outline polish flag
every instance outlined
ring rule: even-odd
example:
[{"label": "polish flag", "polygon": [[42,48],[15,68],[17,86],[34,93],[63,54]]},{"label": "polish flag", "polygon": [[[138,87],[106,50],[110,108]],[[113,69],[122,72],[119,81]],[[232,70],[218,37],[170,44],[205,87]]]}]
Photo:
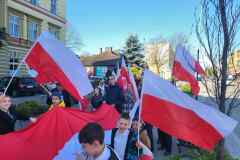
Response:
[{"label": "polish flag", "polygon": [[155,75],[151,72],[146,70],[144,74],[141,103],[142,110],[141,111],[141,115],[143,120],[157,127],[163,131],[179,139],[190,142],[195,145],[204,149],[211,151],[217,143],[222,139],[233,131],[237,124],[237,122],[219,111],[212,107],[199,102],[193,99],[180,91],[174,86],[169,82],[162,79],[159,76]]},{"label": "polish flag", "polygon": [[119,86],[122,90],[126,90],[127,89],[129,84],[131,84],[129,75],[127,66],[126,65],[124,58],[122,58],[121,65],[121,67],[118,74],[118,78],[117,81]]},{"label": "polish flag", "polygon": [[121,67],[119,71],[118,76],[117,82],[120,87],[122,90],[126,90],[129,86],[130,88],[130,89],[133,94],[133,97],[134,95],[136,101],[139,100],[139,96],[136,83],[133,75],[131,71],[129,70],[128,69],[125,62],[124,58],[122,57],[121,63]]},{"label": "polish flag", "polygon": [[[0,135],[0,141],[1,159],[4,160],[52,160],[68,142],[72,136],[78,133],[87,123],[92,122],[96,122],[100,124],[105,130],[110,130],[116,127],[117,122],[119,118],[119,114],[114,108],[104,103],[99,109],[94,112],[88,113],[82,112],[77,109],[56,107],[49,111],[39,117],[37,121],[29,126],[25,129],[4,135]],[[66,157],[64,160],[71,160]],[[78,141],[76,139],[76,144]]]},{"label": "polish flag", "polygon": [[190,83],[193,95],[198,95],[200,88],[198,82],[195,77],[195,73],[197,73],[203,76],[205,75],[204,71],[200,65],[191,55],[183,46],[179,45],[178,45],[176,49],[176,53],[173,68],[173,76],[178,80],[184,81],[188,81]]},{"label": "polish flag", "polygon": [[40,84],[44,84],[52,82],[57,82],[77,100],[82,101],[84,100],[84,96],[92,92],[93,90],[92,86],[88,78],[87,72],[77,56],[69,49],[65,47],[63,43],[54,38],[49,32],[43,32],[39,37],[32,47],[29,51],[25,60],[25,61],[29,68],[35,72],[36,77],[36,81]]}]

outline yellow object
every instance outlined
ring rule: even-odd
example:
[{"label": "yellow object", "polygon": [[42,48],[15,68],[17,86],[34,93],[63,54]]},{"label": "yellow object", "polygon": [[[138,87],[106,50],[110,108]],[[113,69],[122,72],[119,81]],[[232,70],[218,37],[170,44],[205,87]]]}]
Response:
[{"label": "yellow object", "polygon": [[65,104],[64,101],[61,101],[59,105],[58,106],[54,106],[53,103],[50,107],[49,110],[53,109],[54,107],[58,107],[65,108]]},{"label": "yellow object", "polygon": [[131,67],[131,71],[136,78],[142,77],[141,76],[141,70],[137,67]]}]

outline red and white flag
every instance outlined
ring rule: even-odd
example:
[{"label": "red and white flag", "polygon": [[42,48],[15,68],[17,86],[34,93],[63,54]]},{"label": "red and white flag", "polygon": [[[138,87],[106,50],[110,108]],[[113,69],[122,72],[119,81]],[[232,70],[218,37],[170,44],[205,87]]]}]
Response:
[{"label": "red and white flag", "polygon": [[130,88],[131,91],[136,101],[139,100],[139,96],[136,83],[133,75],[131,71],[129,70],[128,69],[125,62],[124,58],[122,57],[121,63],[121,67],[119,71],[118,72],[118,77],[117,81],[119,86],[122,90],[127,90],[125,89]]},{"label": "red and white flag", "polygon": [[65,47],[63,43],[54,38],[49,32],[43,32],[39,37],[32,47],[29,51],[25,60],[28,67],[36,72],[36,80],[39,84],[43,84],[51,82],[57,82],[77,100],[82,101],[83,97],[84,96],[92,92],[93,88],[88,78],[87,72],[77,56],[69,49]]},{"label": "red and white flag", "polygon": [[190,83],[193,95],[198,95],[200,88],[198,82],[195,77],[195,73],[197,73],[203,76],[205,75],[204,71],[200,65],[191,55],[183,46],[179,45],[178,45],[176,49],[176,53],[173,66],[173,71],[172,73],[174,77],[178,80],[184,81],[188,81]]},{"label": "red and white flag", "polygon": [[163,131],[177,138],[190,142],[195,145],[204,149],[208,150],[212,150],[217,143],[223,138],[233,131],[237,124],[237,122],[219,111],[212,107],[199,102],[193,99],[180,91],[174,86],[169,82],[162,79],[158,76],[147,70],[144,73],[142,93],[141,102],[141,115],[143,120],[157,127]]},{"label": "red and white flag", "polygon": [[[4,160],[52,160],[56,156],[66,143],[70,140],[72,136],[78,133],[87,123],[92,122],[96,122],[100,124],[105,130],[110,130],[116,127],[117,122],[119,118],[118,112],[112,107],[104,103],[97,111],[90,113],[81,112],[77,109],[56,107],[44,114],[39,117],[37,121],[25,129],[4,135],[0,135],[0,143],[1,159]],[[70,160],[67,156],[63,160]],[[78,144],[78,139],[74,142]],[[71,146],[68,150],[72,150]]]}]

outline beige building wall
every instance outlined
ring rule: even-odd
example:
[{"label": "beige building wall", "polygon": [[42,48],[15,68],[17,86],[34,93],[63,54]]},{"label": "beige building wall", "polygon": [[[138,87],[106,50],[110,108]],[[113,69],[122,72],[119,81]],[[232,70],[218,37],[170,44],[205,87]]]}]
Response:
[{"label": "beige building wall", "polygon": [[[29,31],[29,22],[37,23],[37,35],[40,35],[41,32],[47,30],[51,32],[56,34],[56,37],[62,41],[65,41],[65,31],[66,21],[65,17],[66,13],[66,0],[56,0],[57,3],[56,8],[56,14],[51,13],[51,0],[37,0],[38,3],[36,5],[30,3],[30,0],[0,0],[0,29],[5,28],[6,30],[6,35],[4,39],[4,45],[0,49],[0,76],[4,76],[9,75],[10,71],[10,63],[11,65],[10,59],[14,55],[19,64],[23,58],[33,42],[29,40],[28,29]],[[19,37],[15,38],[9,35],[9,15],[14,15],[20,18],[20,28]],[[21,71],[19,75],[26,75],[27,71],[25,65],[20,69]]]},{"label": "beige building wall", "polygon": [[240,74],[240,50],[237,50],[228,60],[228,68],[229,74],[233,75]]}]

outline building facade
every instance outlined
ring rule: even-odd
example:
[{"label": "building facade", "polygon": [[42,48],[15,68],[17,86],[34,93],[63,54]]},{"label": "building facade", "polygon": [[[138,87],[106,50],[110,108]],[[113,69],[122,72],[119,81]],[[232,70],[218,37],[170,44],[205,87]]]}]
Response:
[{"label": "building facade", "polygon": [[240,50],[237,50],[228,60],[228,69],[229,75],[235,76],[240,75]]},{"label": "building facade", "polygon": [[27,76],[27,71],[25,63],[20,68],[19,66],[25,55],[41,32],[47,30],[53,34],[57,39],[64,41],[65,39],[65,27],[66,21],[65,17],[66,7],[66,0],[1,0],[0,3],[0,67],[0,77],[5,76],[11,76],[16,70],[19,67],[19,71],[17,72],[17,76]]},{"label": "building facade", "polygon": [[98,54],[86,56],[81,56],[80,58],[86,69],[88,74],[91,76],[95,76],[101,78],[103,78],[109,69],[109,71],[112,71],[117,72],[117,68],[119,64],[120,58],[120,57],[117,53],[112,50],[112,47],[106,47],[104,52],[102,48],[101,48]]},{"label": "building facade", "polygon": [[158,43],[151,43],[145,44],[144,48],[145,54],[145,60],[147,63],[150,70],[155,73],[161,76],[162,78],[170,80],[172,75],[172,69],[174,54],[172,49],[169,43],[160,42]]}]

